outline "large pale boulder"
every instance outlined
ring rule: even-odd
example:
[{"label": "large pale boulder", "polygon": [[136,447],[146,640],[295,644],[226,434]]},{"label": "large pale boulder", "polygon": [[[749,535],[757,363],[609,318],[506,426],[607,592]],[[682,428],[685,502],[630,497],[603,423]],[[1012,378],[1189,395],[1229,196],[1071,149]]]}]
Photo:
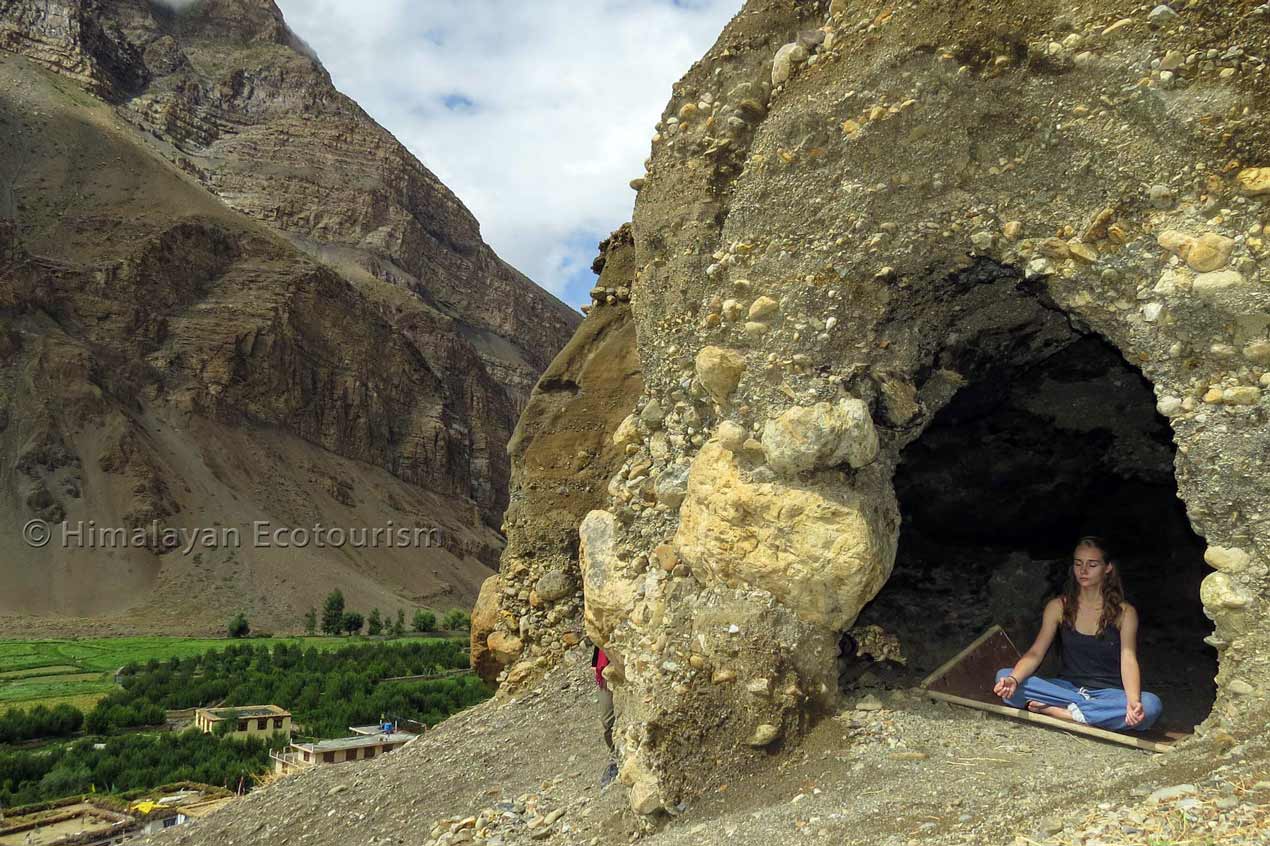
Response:
[{"label": "large pale boulder", "polygon": [[835,403],[821,402],[811,406],[796,406],[788,409],[766,423],[763,430],[762,444],[768,464],[779,473],[793,474],[836,465],[845,461],[854,468],[859,468],[874,460],[878,452],[879,442],[867,405],[859,399],[845,398]]},{"label": "large pale boulder", "polygon": [[636,417],[633,413],[625,417],[618,426],[611,439],[616,447],[624,447],[630,444],[637,444],[641,439],[637,424]]},{"label": "large pale boulder", "polygon": [[1253,599],[1243,590],[1225,573],[1220,571],[1211,573],[1201,582],[1200,593],[1201,601],[1207,610],[1216,612],[1225,609],[1239,609],[1248,606]]},{"label": "large pale boulder", "polygon": [[787,81],[791,76],[796,65],[808,59],[808,52],[804,46],[796,42],[792,42],[782,46],[774,56],[771,77],[772,85],[780,85]]},{"label": "large pale boulder", "polygon": [[716,403],[725,403],[736,389],[745,367],[745,358],[735,350],[714,346],[706,346],[700,350],[695,360],[695,369],[698,380]]},{"label": "large pale boulder", "polygon": [[487,638],[487,645],[494,658],[502,665],[509,665],[518,658],[523,648],[523,640],[515,635],[504,632],[495,632]]},{"label": "large pale boulder", "polygon": [[1240,171],[1235,180],[1243,194],[1250,196],[1259,196],[1270,194],[1270,167],[1251,167]]},{"label": "large pale boulder", "polygon": [[493,683],[501,671],[509,662],[505,662],[488,647],[488,639],[495,632],[499,608],[499,598],[501,591],[501,579],[497,574],[489,577],[483,582],[471,614],[470,641],[470,666],[486,681]]},{"label": "large pale boulder", "polygon": [[1241,572],[1248,567],[1251,557],[1247,551],[1241,548],[1235,547],[1209,546],[1206,551],[1204,556],[1206,563],[1217,570],[1229,573]]},{"label": "large pale boulder", "polygon": [[892,496],[862,495],[839,483],[805,486],[775,482],[750,482],[744,478],[733,454],[713,439],[702,448],[691,469],[674,545],[680,559],[707,585],[748,586],[766,590],[808,622],[842,630],[853,622],[861,607],[878,592],[891,571],[895,553],[896,507]]},{"label": "large pale boulder", "polygon": [[593,510],[586,515],[579,528],[580,556],[584,594],[584,624],[588,637],[599,646],[604,646],[615,627],[628,616],[634,605],[635,583],[626,572],[627,567],[618,557],[616,545],[618,526],[616,516],[605,510]]},{"label": "large pale boulder", "polygon": [[643,815],[651,814],[663,807],[658,780],[655,773],[644,762],[638,750],[633,750],[631,754],[627,755],[619,772],[618,781],[630,787],[629,798],[630,806],[635,813]]}]

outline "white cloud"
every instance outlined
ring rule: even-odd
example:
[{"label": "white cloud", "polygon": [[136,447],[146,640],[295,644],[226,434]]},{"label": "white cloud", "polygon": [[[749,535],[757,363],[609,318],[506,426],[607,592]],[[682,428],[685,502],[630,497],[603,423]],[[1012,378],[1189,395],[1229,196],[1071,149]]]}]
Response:
[{"label": "white cloud", "polygon": [[743,0],[277,0],[290,27],[315,50],[336,84],[420,158],[477,215],[485,239],[503,258],[570,303],[584,303],[591,278],[577,269],[589,266],[596,242],[630,217],[634,196],[627,183],[642,172],[654,125],[671,94],[671,87],[709,47]]}]

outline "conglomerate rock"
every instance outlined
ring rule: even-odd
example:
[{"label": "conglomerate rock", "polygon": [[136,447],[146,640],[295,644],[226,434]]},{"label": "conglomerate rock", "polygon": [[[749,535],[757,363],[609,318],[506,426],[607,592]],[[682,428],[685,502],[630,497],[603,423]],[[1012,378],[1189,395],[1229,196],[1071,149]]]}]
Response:
[{"label": "conglomerate rock", "polygon": [[[499,554],[510,467],[505,445],[531,386],[582,318],[493,255],[470,212],[407,150],[342,94],[270,0],[218,0],[168,5],[139,0],[7,0],[0,10],[0,337],[8,339],[0,353],[0,453],[11,468],[4,496],[0,612],[27,629],[19,615],[58,618],[72,631],[87,617],[114,616],[119,626],[177,630],[218,626],[235,610],[246,610],[258,627],[296,627],[304,610],[336,585],[359,608],[468,603]],[[18,528],[31,518],[143,530],[237,528],[244,541],[181,554],[160,542],[118,551],[34,549],[20,541]],[[281,527],[436,527],[440,541],[427,549],[298,547],[259,553],[251,537],[255,520]]]},{"label": "conglomerate rock", "polygon": [[829,475],[806,485],[778,479],[763,482],[752,463],[743,461],[713,440],[700,449],[689,476],[687,496],[679,510],[679,525],[673,540],[675,551],[697,580],[706,585],[748,586],[764,589],[805,620],[833,629],[844,629],[855,619],[862,605],[878,591],[889,573],[898,518],[895,502],[878,477],[848,486],[842,476]]},{"label": "conglomerate rock", "polygon": [[[482,615],[481,627],[473,626],[473,665],[488,681],[526,679],[582,639],[582,572],[579,566],[579,526],[588,512],[605,502],[611,476],[635,446],[629,441],[637,436],[637,424],[629,414],[642,388],[635,343],[635,329],[628,302],[634,255],[629,226],[623,226],[602,243],[594,268],[600,273],[585,320],[538,381],[508,446],[513,462],[510,502],[504,522],[507,545],[502,556],[497,589],[488,580],[481,594],[497,591],[497,612]],[[519,654],[493,655],[484,644],[497,633],[519,638]],[[642,496],[655,496],[652,480],[634,475],[631,490]]]},{"label": "conglomerate rock", "polygon": [[[694,773],[796,737],[833,696],[837,637],[888,577],[900,528],[890,481],[900,456],[956,393],[1000,368],[1040,362],[1093,333],[1104,338],[1151,382],[1177,448],[1175,476],[1192,528],[1211,544],[1201,597],[1220,656],[1217,702],[1200,731],[1254,732],[1270,691],[1270,521],[1266,520],[1270,486],[1270,299],[1265,168],[1270,165],[1270,15],[1254,3],[1178,2],[1166,16],[1134,3],[925,2],[751,0],[677,86],[655,133],[633,216],[634,276],[629,289],[645,390],[614,436],[628,454],[609,484],[609,496],[581,521],[587,630],[611,655],[623,774],[636,812],[675,811],[694,791]],[[877,449],[841,450],[822,419],[829,409],[858,402],[871,418]],[[687,491],[662,500],[655,480],[687,471]],[[503,562],[504,592],[531,587]],[[577,607],[555,629],[577,627]]]}]

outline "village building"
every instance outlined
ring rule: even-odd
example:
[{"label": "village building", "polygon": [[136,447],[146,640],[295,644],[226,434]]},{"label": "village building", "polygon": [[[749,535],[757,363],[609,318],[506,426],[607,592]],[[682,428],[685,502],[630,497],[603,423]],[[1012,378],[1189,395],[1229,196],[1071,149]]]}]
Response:
[{"label": "village building", "polygon": [[193,726],[198,730],[207,733],[216,732],[220,724],[230,721],[226,736],[239,738],[252,737],[268,737],[274,733],[284,733],[289,739],[292,731],[292,714],[276,705],[260,705],[211,708],[200,708],[195,711]]},{"label": "village building", "polygon": [[179,825],[217,810],[236,798],[234,794],[224,788],[190,782],[184,782],[162,788],[146,797],[129,805],[128,813],[138,818],[142,825],[141,834],[150,834]]},{"label": "village building", "polygon": [[351,727],[352,736],[309,743],[292,743],[289,748],[270,754],[275,763],[275,774],[284,775],[312,766],[373,759],[378,756],[392,752],[413,740],[420,735],[396,729],[392,722],[378,725]]},{"label": "village building", "polygon": [[102,796],[69,798],[25,806],[0,815],[0,846],[103,846],[120,843],[176,826],[209,813],[235,798],[228,789],[191,782],[180,782],[140,793],[141,797],[126,803],[121,797]]},{"label": "village building", "polygon": [[98,846],[120,843],[142,830],[142,823],[136,817],[92,802],[75,799],[51,803],[37,810],[6,815],[0,825],[0,846]]}]

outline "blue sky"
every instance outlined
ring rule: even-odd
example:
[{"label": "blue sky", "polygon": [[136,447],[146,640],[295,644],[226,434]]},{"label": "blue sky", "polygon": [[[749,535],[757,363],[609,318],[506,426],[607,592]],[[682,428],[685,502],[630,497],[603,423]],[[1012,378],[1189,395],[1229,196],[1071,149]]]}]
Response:
[{"label": "blue sky", "polygon": [[599,241],[629,218],[635,197],[627,182],[641,174],[656,120],[671,94],[671,87],[712,44],[725,23],[741,8],[742,0],[303,0],[276,0],[291,28],[313,48],[339,88],[407,146],[471,209],[481,224],[483,238],[506,260],[573,306],[585,303],[594,278],[589,269]]}]

